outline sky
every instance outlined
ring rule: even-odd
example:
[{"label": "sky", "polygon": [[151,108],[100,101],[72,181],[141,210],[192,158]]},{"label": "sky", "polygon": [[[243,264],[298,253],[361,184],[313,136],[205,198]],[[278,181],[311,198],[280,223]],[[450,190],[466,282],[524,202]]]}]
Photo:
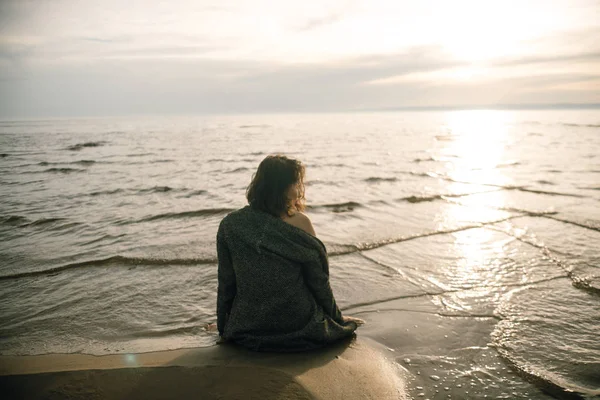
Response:
[{"label": "sky", "polygon": [[567,104],[600,104],[600,0],[388,0],[321,0],[317,1],[257,0],[172,0],[168,1],[110,0],[0,0],[0,117],[28,117],[269,112],[327,112],[412,107],[492,107],[496,105]]}]

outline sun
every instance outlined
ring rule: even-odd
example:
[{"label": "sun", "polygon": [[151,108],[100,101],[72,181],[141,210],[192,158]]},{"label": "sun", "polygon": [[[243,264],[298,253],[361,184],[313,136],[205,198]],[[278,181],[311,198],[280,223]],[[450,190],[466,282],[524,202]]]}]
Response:
[{"label": "sun", "polygon": [[543,7],[539,4],[507,0],[502,2],[490,2],[475,0],[459,0],[446,3],[443,8],[443,18],[438,19],[436,25],[432,28],[441,46],[456,59],[473,62],[477,62],[519,54],[523,54],[528,49],[527,42],[542,35],[546,35],[560,25],[560,17],[561,13],[558,6],[549,3]]}]

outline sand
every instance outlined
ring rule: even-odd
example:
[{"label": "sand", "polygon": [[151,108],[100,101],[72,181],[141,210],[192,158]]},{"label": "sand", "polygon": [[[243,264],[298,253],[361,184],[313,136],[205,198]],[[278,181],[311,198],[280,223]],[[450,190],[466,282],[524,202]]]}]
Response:
[{"label": "sand", "polygon": [[228,344],[204,348],[178,350],[148,353],[98,356],[78,354],[62,354],[31,356],[0,356],[0,385],[3,399],[225,399],[408,399],[405,384],[407,373],[401,366],[386,358],[379,345],[372,341],[363,338],[344,342],[326,349],[311,352],[290,354],[256,353]]}]

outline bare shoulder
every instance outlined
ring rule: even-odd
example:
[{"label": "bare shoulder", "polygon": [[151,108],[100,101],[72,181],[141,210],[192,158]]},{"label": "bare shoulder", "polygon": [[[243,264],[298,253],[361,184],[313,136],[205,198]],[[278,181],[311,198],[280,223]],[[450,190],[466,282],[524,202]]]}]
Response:
[{"label": "bare shoulder", "polygon": [[285,218],[284,221],[303,230],[311,235],[316,236],[315,230],[309,217],[304,213],[300,212],[296,212],[290,217]]}]

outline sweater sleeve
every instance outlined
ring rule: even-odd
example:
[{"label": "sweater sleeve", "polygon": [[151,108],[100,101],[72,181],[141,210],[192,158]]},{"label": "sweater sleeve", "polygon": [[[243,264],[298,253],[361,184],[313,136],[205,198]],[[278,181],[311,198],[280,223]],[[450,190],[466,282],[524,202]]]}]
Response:
[{"label": "sweater sleeve", "polygon": [[217,326],[219,334],[222,336],[227,322],[236,293],[236,280],[230,253],[225,238],[223,223],[221,223],[217,234],[218,275],[217,308]]},{"label": "sweater sleeve", "polygon": [[337,305],[329,281],[329,271],[327,257],[319,257],[319,259],[303,264],[303,272],[305,279],[307,285],[311,291],[317,302],[323,308],[324,312],[337,322],[343,324],[342,314]]}]

